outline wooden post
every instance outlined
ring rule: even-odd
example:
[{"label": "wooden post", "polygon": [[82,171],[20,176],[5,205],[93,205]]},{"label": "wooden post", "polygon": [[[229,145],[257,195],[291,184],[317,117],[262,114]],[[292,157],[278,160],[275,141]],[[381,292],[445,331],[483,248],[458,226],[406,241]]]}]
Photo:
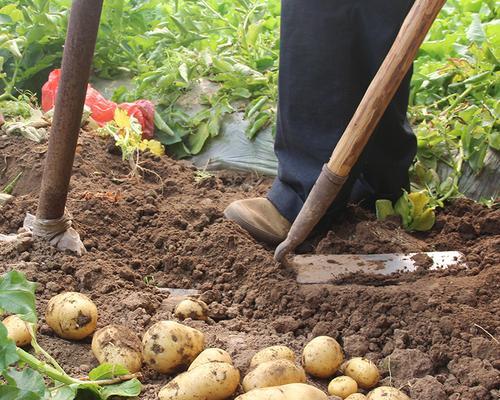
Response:
[{"label": "wooden post", "polygon": [[76,147],[79,133],[87,88],[102,8],[103,0],[74,0],[70,13],[67,36],[65,42],[62,65],[62,71],[55,106],[53,121],[42,180],[37,213],[37,218],[50,220],[61,218],[64,214]]}]

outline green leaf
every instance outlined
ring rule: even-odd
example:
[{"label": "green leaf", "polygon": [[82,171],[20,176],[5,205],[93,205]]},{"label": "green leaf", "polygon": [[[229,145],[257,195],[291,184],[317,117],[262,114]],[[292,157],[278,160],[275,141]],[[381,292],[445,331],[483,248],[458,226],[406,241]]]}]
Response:
[{"label": "green leaf", "polygon": [[467,38],[471,41],[476,43],[477,44],[482,44],[486,39],[486,35],[482,26],[481,20],[479,15],[477,14],[473,14],[472,18],[472,22],[469,27],[467,31]]},{"label": "green leaf", "polygon": [[429,208],[419,215],[415,216],[412,222],[409,227],[410,230],[421,231],[427,231],[431,229],[434,225],[435,221],[435,213],[433,209]]},{"label": "green leaf", "polygon": [[18,399],[20,400],[43,399],[46,393],[46,389],[43,378],[38,372],[30,368],[26,368],[20,371],[10,367],[7,371],[3,371],[2,375],[6,381],[8,386],[14,387],[19,390]]},{"label": "green leaf", "polygon": [[41,400],[44,399],[35,393],[23,391],[16,387],[8,384],[0,384],[0,399],[5,400]]},{"label": "green leaf", "polygon": [[427,191],[423,190],[424,191],[414,192],[408,194],[408,198],[411,203],[412,203],[412,212],[414,217],[416,217],[422,214],[429,203],[430,199]]},{"label": "green leaf", "polygon": [[15,342],[7,337],[8,332],[5,326],[0,321],[0,371],[4,370],[10,365],[14,363],[19,360],[19,358],[16,351],[16,347]]},{"label": "green leaf", "polygon": [[107,363],[103,363],[89,372],[89,378],[92,380],[97,380],[110,379],[115,377],[129,374],[129,372],[126,368],[121,365],[111,364]]},{"label": "green leaf", "polygon": [[390,216],[396,215],[391,201],[386,199],[378,199],[375,204],[376,208],[376,215],[378,220],[383,220]]},{"label": "green leaf", "polygon": [[402,219],[403,227],[408,228],[412,221],[412,205],[408,197],[408,193],[405,191],[403,195],[398,199],[394,207],[396,213],[400,215]]},{"label": "green leaf", "polygon": [[118,384],[104,386],[101,393],[102,400],[106,400],[110,397],[113,396],[130,397],[134,397],[138,396],[141,392],[142,386],[139,380],[135,378]]},{"label": "green leaf", "polygon": [[500,151],[500,132],[498,131],[492,131],[489,138],[489,146],[498,151]]},{"label": "green leaf", "polygon": [[22,55],[18,46],[17,40],[13,39],[8,41],[5,44],[6,47],[16,58],[21,59],[22,57]]},{"label": "green leaf", "polygon": [[37,319],[35,305],[35,292],[36,284],[32,282],[27,281],[24,275],[16,271],[11,271],[1,277],[0,278],[0,309],[13,314],[18,314],[20,317],[29,322],[36,323]]},{"label": "green leaf", "polygon": [[210,135],[208,124],[204,122],[200,124],[196,132],[188,136],[188,146],[191,154],[195,155],[201,152],[202,149]]},{"label": "green leaf", "polygon": [[77,389],[78,385],[70,385],[68,386],[63,386],[60,388],[53,391],[50,400],[74,400],[77,394]]},{"label": "green leaf", "polygon": [[189,68],[187,64],[185,63],[184,63],[180,65],[179,69],[179,73],[182,79],[187,83],[189,83]]}]

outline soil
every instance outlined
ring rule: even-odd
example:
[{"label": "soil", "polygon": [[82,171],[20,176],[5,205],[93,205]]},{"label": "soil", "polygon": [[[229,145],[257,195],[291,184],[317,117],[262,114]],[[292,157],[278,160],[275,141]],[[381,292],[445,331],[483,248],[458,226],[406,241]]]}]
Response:
[{"label": "soil", "polygon": [[[500,210],[487,208],[465,199],[458,200],[439,211],[435,227],[429,233],[409,234],[399,228],[397,221],[378,222],[371,212],[351,205],[325,236],[311,241],[308,248],[320,254],[347,253],[421,252],[431,250],[459,250],[465,254],[466,263],[447,270],[429,271],[426,256],[414,257],[423,266],[417,271],[387,278],[360,276],[326,285],[297,285],[292,270],[273,261],[273,250],[258,243],[236,225],[223,219],[223,208],[233,200],[264,195],[271,184],[269,179],[250,174],[243,175],[232,172],[201,174],[188,162],[147,155],[142,156],[143,178],[130,177],[130,166],[110,149],[104,139],[83,131],[77,149],[67,208],[89,252],[81,257],[58,252],[46,243],[35,241],[31,247],[13,246],[0,253],[0,273],[13,269],[21,271],[38,284],[39,342],[73,375],[82,376],[98,364],[90,349],[90,339],[78,342],[59,339],[45,323],[44,311],[50,297],[64,291],[79,291],[91,297],[99,309],[98,328],[111,323],[125,325],[141,335],[156,321],[173,318],[172,309],[177,301],[177,290],[170,296],[169,288],[197,290],[210,309],[210,321],[182,321],[205,332],[208,345],[226,349],[244,374],[251,358],[258,349],[275,344],[287,344],[299,354],[308,340],[319,335],[328,335],[338,339],[348,357],[365,356],[376,362],[382,371],[384,383],[400,387],[415,400],[479,400],[498,399],[500,395],[500,270]],[[26,213],[35,211],[46,144],[38,145],[20,138],[0,137],[0,188],[19,172],[23,174],[14,191],[15,199],[0,210],[0,233],[14,233],[21,226]],[[142,400],[153,400],[160,388],[171,378],[144,368]],[[328,381],[310,380],[313,384],[325,389]]]}]

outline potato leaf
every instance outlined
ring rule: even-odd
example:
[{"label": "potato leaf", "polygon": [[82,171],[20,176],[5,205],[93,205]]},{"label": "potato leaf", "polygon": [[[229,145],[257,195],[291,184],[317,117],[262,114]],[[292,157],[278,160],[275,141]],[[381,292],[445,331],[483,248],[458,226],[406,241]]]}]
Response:
[{"label": "potato leaf", "polygon": [[4,370],[10,365],[19,360],[19,358],[16,352],[16,346],[14,342],[7,337],[7,330],[4,325],[0,321],[0,371]]},{"label": "potato leaf", "polygon": [[118,384],[105,386],[101,392],[101,396],[102,400],[106,400],[112,396],[130,397],[134,397],[139,395],[142,389],[142,386],[139,380],[134,378],[134,379],[129,380]]},{"label": "potato leaf", "polygon": [[68,386],[63,386],[53,391],[52,392],[50,400],[74,400],[77,394],[77,389],[78,385],[70,385]]},{"label": "potato leaf", "polygon": [[89,372],[89,378],[92,380],[99,380],[108,379],[129,374],[129,372],[126,368],[121,365],[111,364],[107,363],[103,363]]},{"label": "potato leaf", "polygon": [[16,271],[11,271],[1,277],[0,278],[0,309],[7,312],[20,315],[20,317],[29,322],[36,323],[37,319],[35,305],[35,292],[36,284],[32,282],[27,281],[24,275]]},{"label": "potato leaf", "polygon": [[[2,374],[7,384],[4,386],[0,386],[0,398],[3,400],[5,394],[1,392],[4,387],[7,393],[17,392],[17,397],[13,397],[13,399],[20,400],[33,400],[44,399],[46,392],[46,388],[42,376],[37,372],[29,368],[26,368],[20,371],[11,367],[8,370],[3,372]],[[7,396],[4,398],[8,398],[8,394]]]}]

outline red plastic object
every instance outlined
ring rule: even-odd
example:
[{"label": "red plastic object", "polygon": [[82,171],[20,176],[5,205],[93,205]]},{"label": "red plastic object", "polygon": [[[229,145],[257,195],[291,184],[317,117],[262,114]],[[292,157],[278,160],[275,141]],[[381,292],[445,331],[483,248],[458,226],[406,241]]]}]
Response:
[{"label": "red plastic object", "polygon": [[[91,110],[91,116],[96,122],[102,125],[114,119],[114,112],[117,107],[124,109],[130,116],[134,116],[142,126],[142,133],[143,139],[152,139],[154,132],[154,107],[153,103],[147,100],[141,100],[131,103],[124,103],[117,105],[116,103],[106,99],[95,89],[88,85],[85,103]],[[61,71],[59,68],[51,72],[47,81],[42,88],[42,108],[45,113],[54,107]]]}]

